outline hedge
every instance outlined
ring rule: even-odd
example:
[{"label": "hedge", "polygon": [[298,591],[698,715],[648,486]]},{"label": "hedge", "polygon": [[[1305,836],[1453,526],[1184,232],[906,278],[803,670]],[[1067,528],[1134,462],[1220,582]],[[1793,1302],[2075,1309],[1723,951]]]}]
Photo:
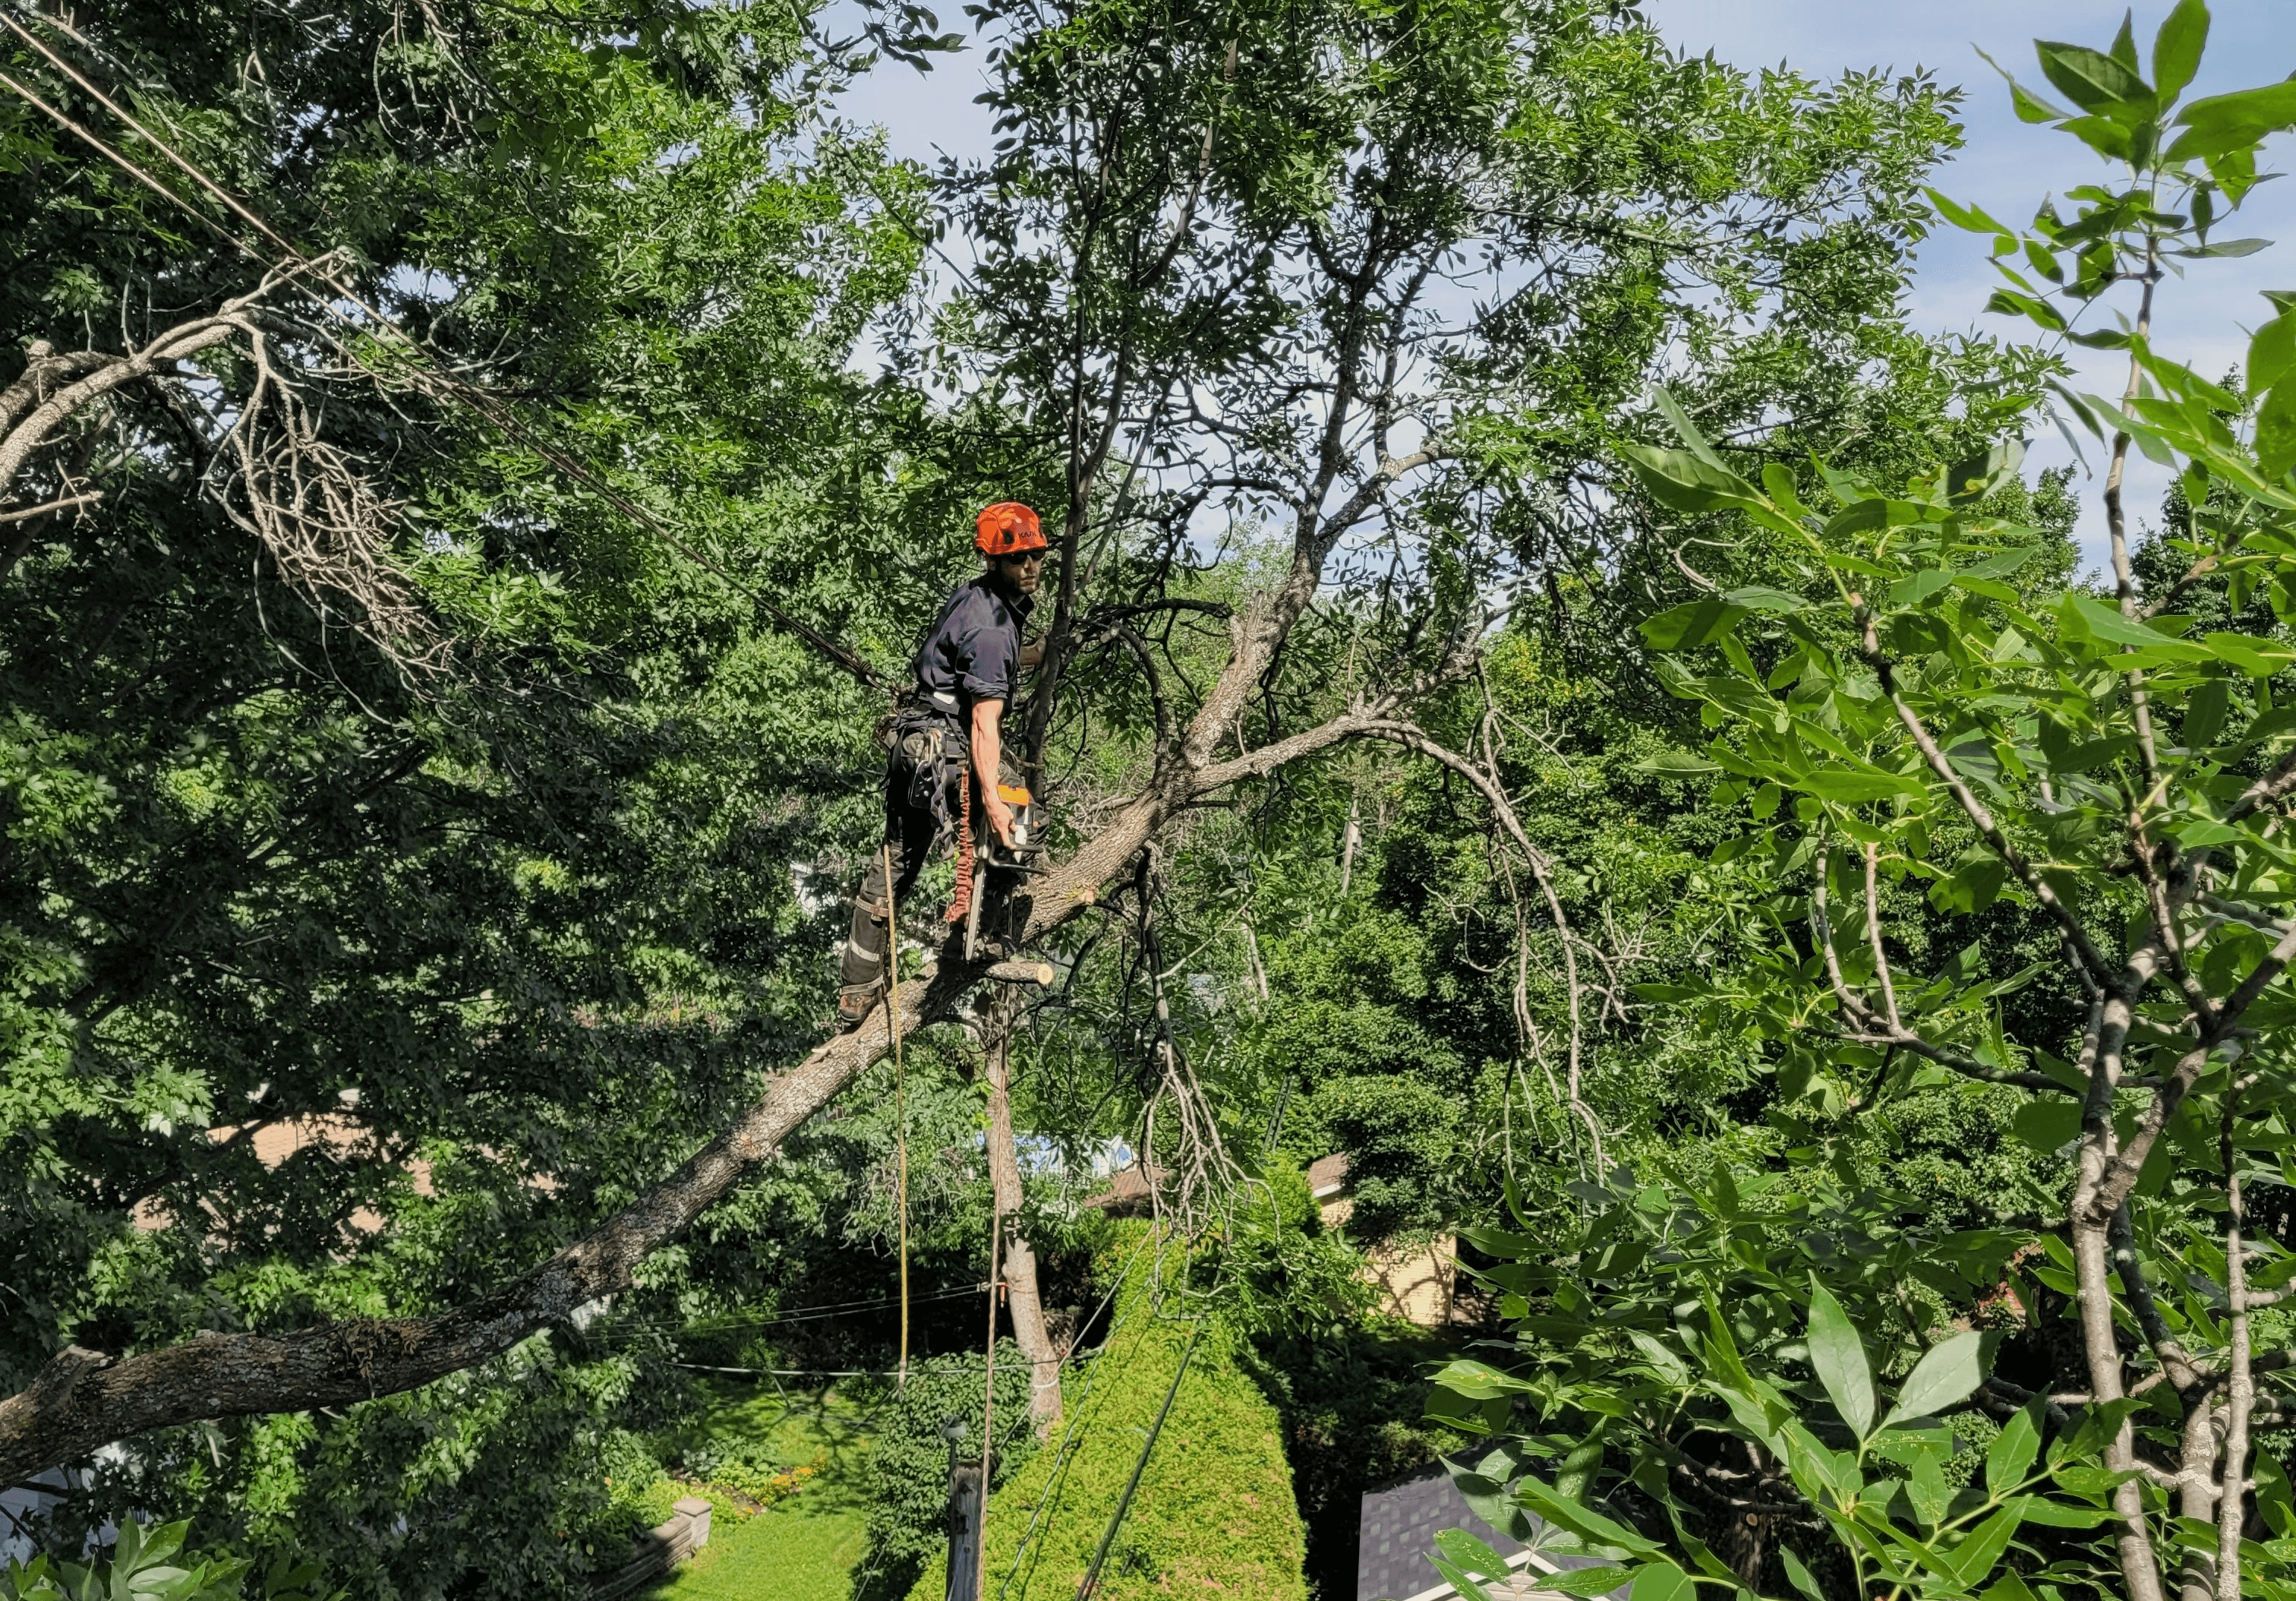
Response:
[{"label": "hedge", "polygon": [[[1208,1319],[1103,1572],[1097,1601],[1137,1601],[1189,1597],[1305,1601],[1305,1541],[1275,1409],[1238,1363],[1239,1341],[1223,1321]],[[1063,1384],[1068,1413],[1062,1430],[992,1497],[988,1516],[986,1601],[1069,1601],[1076,1595],[1197,1325],[1159,1314],[1143,1224],[1122,1231],[1110,1262],[1111,1274],[1135,1263],[1119,1294],[1111,1338]],[[947,1590],[945,1548],[909,1592],[909,1601],[940,1601]]]}]

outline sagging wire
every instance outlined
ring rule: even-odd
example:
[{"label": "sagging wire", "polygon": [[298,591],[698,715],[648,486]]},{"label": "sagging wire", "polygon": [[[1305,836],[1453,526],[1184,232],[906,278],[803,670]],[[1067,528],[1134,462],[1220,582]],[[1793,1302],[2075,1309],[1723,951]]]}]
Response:
[{"label": "sagging wire", "polygon": [[[275,245],[293,268],[286,277],[311,275],[371,321],[364,324],[321,297],[321,309],[355,333],[372,336],[378,328],[398,340],[415,364],[404,376],[427,393],[461,404],[559,471],[581,483],[644,531],[725,582],[773,620],[870,688],[890,694],[895,686],[857,653],[818,630],[744,584],[720,564],[688,544],[581,461],[545,440],[503,398],[453,375],[448,361],[343,283],[325,255],[314,259],[288,241],[193,161],[141,124],[74,67],[16,21],[13,5],[0,4],[0,21],[218,201]],[[279,271],[277,265],[94,133],[9,75],[0,72],[0,86],[4,86],[143,184],[213,231],[256,262]],[[344,341],[344,353],[379,382],[388,382],[393,374],[366,359],[354,341]],[[55,22],[34,13],[37,21]]]},{"label": "sagging wire", "polygon": [[[1055,1451],[1054,1466],[1048,1472],[1044,1493],[1039,1497],[1016,1548],[1013,1563],[997,1593],[997,1601],[1003,1601],[1029,1556],[1036,1531],[1061,1493],[1069,1466],[1072,1464],[1093,1392],[1105,1363],[1095,1360],[1086,1372],[1085,1387],[1074,1404]],[[1078,1326],[1079,1334],[1113,1303],[1155,1236],[1144,1236],[1096,1309]],[[1119,1319],[1104,1338],[1099,1352],[1106,1353],[1128,1325],[1128,1319]],[[1074,1344],[1062,1360],[1064,1366],[1079,1359]]]}]

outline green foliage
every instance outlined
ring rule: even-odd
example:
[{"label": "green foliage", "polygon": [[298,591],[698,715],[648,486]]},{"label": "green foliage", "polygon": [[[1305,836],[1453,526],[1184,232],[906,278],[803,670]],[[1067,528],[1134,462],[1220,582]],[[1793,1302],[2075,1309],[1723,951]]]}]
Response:
[{"label": "green foliage", "polygon": [[[10,1563],[0,1573],[0,1601],[241,1601],[250,1564],[242,1559],[224,1557],[199,1558],[183,1549],[190,1527],[187,1521],[152,1527],[131,1518],[124,1523],[107,1558],[81,1565],[37,1556],[27,1564]],[[267,1571],[257,1593],[263,1601],[320,1601],[319,1568],[315,1564],[291,1564],[283,1556]],[[325,1601],[340,1601],[345,1592],[338,1589]]]},{"label": "green foliage", "polygon": [[[1997,234],[1997,308],[2130,358],[2120,398],[2055,390],[2070,415],[2107,447],[2111,594],[2020,577],[2042,543],[1995,498],[2020,449],[2008,444],[1890,480],[1821,464],[1822,494],[1740,475],[1671,407],[1681,450],[1632,452],[1631,467],[1660,503],[1742,519],[1800,555],[1797,585],[1694,600],[1644,623],[1667,689],[1698,710],[1720,801],[1749,793],[1753,827],[1714,855],[1757,866],[1738,928],[1759,955],[1737,968],[1643,991],[1645,999],[1772,1055],[1782,1096],[1824,1121],[1965,1080],[2005,1088],[2008,1125],[2048,1165],[2030,1189],[2040,1232],[1901,1240],[1897,1204],[1844,1188],[1841,1219],[1746,1210],[1780,1175],[1740,1186],[1718,1170],[1695,1209],[1726,1224],[1793,1222],[1834,1248],[1782,1268],[1742,1240],[1702,1261],[1685,1202],[1644,1195],[1642,1256],[1677,1284],[1673,1343],[1634,1321],[1598,1270],[1626,1238],[1588,1241],[1566,1284],[1529,1261],[1508,1308],[1523,1331],[1586,1344],[1529,1297],[1620,1320],[1644,1359],[1639,1380],[1728,1408],[1703,1427],[1759,1445],[1846,1551],[1854,1576],[1944,1595],[2069,1580],[2151,1594],[2171,1568],[2190,1593],[2284,1595],[2296,1580],[2289,1548],[2246,1539],[2243,1480],[2273,1481],[2251,1431],[2279,1407],[2251,1352],[2287,1334],[2275,1287],[2289,1276],[2283,1116],[2290,873],[2277,813],[2296,776],[2288,746],[2286,595],[2296,575],[2296,457],[2276,422],[2283,335],[2256,335],[2243,396],[2159,356],[2152,343],[2164,264],[2263,248],[2210,235],[2255,181],[2257,143],[2296,120],[2284,85],[2173,108],[2198,61],[2208,12],[2187,0],[2163,23],[2148,85],[2128,27],[2109,53],[2042,42],[2042,70],[2078,115],[2014,89],[2028,120],[2053,121],[2128,172],[2124,187],[2075,186],[2072,221],[2046,205],[2026,234],[1944,202],[1953,221]],[[1878,1266],[1930,1289],[1942,1314],[1976,1323],[1985,1300],[2030,1325],[2030,1401],[1987,1443],[1982,1489],[1943,1471],[1951,1432],[1907,1441],[1907,1420],[1956,1407],[1981,1383],[1984,1338],[1972,1327],[1914,1353],[1855,1293]],[[1590,1542],[1656,1562],[1664,1548],[1726,1583],[1746,1564],[1717,1562],[1676,1517],[1666,1542],[1574,1514],[1573,1493],[1526,1482],[1517,1493]],[[2132,447],[2177,472],[2181,526],[2164,529],[2141,588],[2117,487]],[[1644,1497],[1663,1500],[1674,1465],[1630,1386],[1571,1402],[1620,1434]],[[1461,1407],[1570,1394],[1570,1383],[1456,1367],[1445,1382]],[[2004,905],[2051,938],[2019,966],[1988,959]],[[2117,329],[2074,330],[2084,308],[2135,283],[2137,316]],[[2116,1536],[2030,1538],[2030,1523],[2058,1530],[2114,1523]],[[2036,1466],[2087,1508],[2036,1494]],[[1868,1456],[1906,1469],[1883,1496]],[[1766,1281],[1733,1289],[1730,1252]],[[1873,1392],[1874,1370],[1903,1375],[1894,1399]],[[2038,983],[2072,1005],[2030,1005]]]},{"label": "green foliage", "polygon": [[[104,491],[99,519],[14,528],[0,609],[0,813],[9,832],[0,932],[0,1251],[12,1264],[0,1322],[0,1388],[13,1392],[69,1340],[118,1352],[223,1332],[432,1310],[505,1281],[660,1179],[819,1022],[828,925],[799,901],[793,862],[840,875],[875,825],[862,752],[875,707],[757,619],[748,600],[634,530],[465,413],[335,371],[299,336],[273,354],[379,494],[406,507],[390,555],[457,646],[446,673],[410,680],[361,636],[357,605],[299,592],[239,526],[218,444],[250,381],[243,354],[221,349],[167,389],[135,387],[35,456],[20,490],[79,472]],[[845,371],[864,324],[906,291],[918,247],[898,223],[917,187],[870,148],[827,133],[794,18],[593,6],[408,21],[386,4],[339,13],[340,31],[194,1],[78,12],[97,78],[134,81],[140,105],[290,234],[350,250],[360,290],[447,353],[468,380],[517,393],[554,447],[598,460],[717,556],[893,659],[964,549],[895,565],[920,506],[951,490],[930,462],[893,480],[877,470],[917,416]],[[701,1243],[657,1260],[618,1310],[655,1331],[603,1356],[564,1330],[414,1395],[146,1435],[62,1509],[58,1540],[129,1512],[193,1519],[193,1539],[262,1555],[307,1546],[361,1593],[558,1594],[623,1550],[641,1508],[610,1496],[600,1465],[684,1400],[661,1328],[798,1276],[808,1262]],[[115,350],[254,284],[260,273],[86,149],[11,120],[38,149],[38,176],[0,192],[0,376],[12,381],[31,342]],[[853,1209],[842,1147],[800,1145],[745,1197],[753,1216]],[[107,115],[12,37],[6,70],[103,128]]]},{"label": "green foliage", "polygon": [[[1245,1595],[1304,1601],[1302,1536],[1276,1415],[1248,1375],[1239,1337],[1218,1317],[1186,1316],[1177,1284],[1161,1283],[1142,1255],[1117,1297],[1108,1341],[1066,1382],[1069,1421],[990,1500],[985,1538],[988,1589],[1013,1598],[1067,1597],[1090,1564],[1168,1392],[1173,1403],[1106,1563],[1098,1593],[1117,1601],[1171,1595],[1200,1597]],[[945,1550],[906,1592],[913,1601],[930,1601],[946,1589]],[[1140,1229],[1126,1228],[1117,1250],[1139,1257]]]},{"label": "green foliage", "polygon": [[[1480,1275],[1501,1297],[1513,1349],[1500,1363],[1462,1358],[1438,1374],[1430,1414],[1472,1433],[1511,1427],[1522,1409],[1534,1428],[1456,1472],[1479,1516],[1521,1534],[1543,1519],[1573,1548],[1612,1558],[1625,1572],[1584,1581],[1589,1595],[1619,1584],[1755,1583],[1767,1554],[1746,1544],[1733,1498],[1808,1507],[1808,1521],[1792,1523],[1777,1565],[1795,1580],[1845,1560],[1857,1595],[1880,1583],[1939,1596],[1972,1596],[1990,1589],[2012,1548],[2040,1556],[2005,1583],[2087,1585],[2094,1559],[2074,1533],[2105,1524],[2117,1477],[2096,1466],[2105,1443],[2133,1402],[2055,1416],[2040,1399],[2013,1407],[1985,1385],[1997,1339],[1946,1320],[2001,1279],[2028,1236],[2003,1230],[1948,1231],[1886,1191],[1843,1186],[1828,1163],[1813,1160],[1740,1180],[1724,1164],[1695,1192],[1615,1170],[1608,1184],[1524,1211],[1514,1228],[1468,1231],[1499,1264]],[[2006,1418],[1998,1430],[1959,1426],[1981,1399]],[[1832,1535],[1838,1555],[1811,1543],[1816,1530]]]},{"label": "green foliage", "polygon": [[[951,1353],[913,1363],[906,1383],[882,1408],[868,1468],[867,1547],[859,1571],[867,1576],[860,1592],[868,1597],[905,1596],[937,1553],[946,1548],[947,1494],[953,1460],[980,1461],[986,1396],[983,1360],[973,1353]],[[1037,1451],[1029,1416],[1030,1370],[1017,1344],[1005,1338],[997,1346],[991,1483],[997,1489],[1012,1483]]]},{"label": "green foliage", "polygon": [[1456,1099],[1415,1074],[1334,1078],[1320,1087],[1302,1111],[1301,1124],[1321,1133],[1320,1145],[1349,1154],[1352,1211],[1347,1224],[1366,1239],[1380,1240],[1410,1230],[1424,1230],[1439,1225],[1456,1211],[1456,1201],[1430,1181],[1444,1171],[1454,1147],[1460,1112]]}]

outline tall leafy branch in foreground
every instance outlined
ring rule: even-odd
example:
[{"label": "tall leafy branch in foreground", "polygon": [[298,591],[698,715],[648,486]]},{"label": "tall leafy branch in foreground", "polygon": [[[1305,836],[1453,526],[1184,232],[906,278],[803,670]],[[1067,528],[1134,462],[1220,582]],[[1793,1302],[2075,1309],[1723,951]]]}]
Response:
[{"label": "tall leafy branch in foreground", "polygon": [[[1738,1029],[1774,1042],[1786,1089],[1830,1078],[1865,1107],[1953,1077],[2031,1092],[2017,1126],[2062,1149],[2062,1212],[2042,1220],[2020,1310],[2033,1318],[2052,1286],[2072,1295],[2079,1367],[2008,1425],[1985,1482],[1942,1499],[1921,1473],[1869,1478],[1868,1450],[1917,1413],[2014,1400],[1957,1356],[1955,1384],[1927,1386],[1934,1364],[1977,1342],[1961,1334],[1920,1359],[1881,1424],[1847,1302],[1871,1301],[1891,1259],[1880,1249],[1817,1261],[1835,1285],[1802,1290],[1767,1265],[1752,1293],[1780,1377],[1743,1365],[1721,1311],[1682,1319],[1679,1348],[1635,1333],[1640,1377],[1620,1392],[1621,1444],[1663,1475],[1671,1437],[1647,1419],[1685,1394],[1724,1404],[1707,1427],[1749,1443],[1757,1513],[1831,1532],[1866,1594],[2026,1594],[2030,1584],[2099,1586],[2142,1601],[2286,1592],[2289,1546],[2251,1539],[2254,1513],[2290,1533],[2284,1476],[2254,1441],[2290,1410],[2273,1378],[2296,1358],[2281,1307],[2296,1260],[2251,1219],[2258,1186],[2281,1183],[2290,1063],[2277,1038],[2296,1007],[2281,980],[2296,950],[2296,864],[2284,835],[2296,772],[2286,673],[2296,653],[2277,632],[2203,631],[2184,606],[2220,587],[2236,616],[2266,596],[2284,624],[2296,612],[2296,317],[2283,310],[2254,334],[2243,395],[2207,381],[2155,349],[2156,291],[2170,262],[2260,250],[2210,235],[2256,181],[2260,142],[2296,123],[2296,84],[2175,104],[2199,66],[2209,17],[2186,0],[2161,25],[2146,79],[2129,26],[2106,52],[2042,43],[2040,65],[2073,112],[2013,86],[2021,117],[2061,125],[2124,170],[2118,186],[2081,185],[2022,233],[1939,199],[1949,218],[1997,235],[2004,309],[2129,357],[2118,398],[2058,391],[2066,412],[2103,443],[2112,591],[2035,596],[2009,585],[2037,541],[1982,509],[2013,448],[1891,487],[1823,469],[1810,492],[1775,463],[1753,483],[1734,471],[1662,394],[1682,447],[1630,453],[1648,494],[1677,513],[1734,512],[1802,552],[1807,589],[1716,593],[1644,625],[1670,690],[1699,706],[1722,800],[1745,799],[1756,829],[1724,850],[1763,864],[1774,897],[1744,932],[1771,953],[1742,976],[1665,993],[1695,1026]],[[2044,922],[2060,948],[2054,969],[1973,985],[1966,961],[1926,973],[1889,905],[1922,884],[1937,910],[1972,931],[1997,899]],[[2131,448],[2176,470],[2189,523],[2166,531],[2182,573],[2140,590],[2121,500]],[[1711,1296],[1758,1260],[1751,1252],[1701,1257],[1657,1203],[1635,1229],[1678,1289]],[[2029,1432],[2046,1438],[2058,1491],[2095,1504],[2110,1551],[2020,1530],[2063,1500],[2030,1498]],[[2079,995],[2085,1017],[2071,1038],[2027,1038],[2005,1027],[2002,991],[2038,977]],[[1669,1556],[1525,1477],[1513,1497],[1593,1543],[1671,1572]],[[1449,1384],[1466,1402],[1510,1383],[1600,1414],[1582,1387],[1461,1373]],[[1757,1235],[1797,1222],[1792,1208],[1757,1219],[1710,1196],[1698,1206]],[[1686,1534],[1677,1545],[1714,1584],[1744,1582]],[[1975,1285],[2011,1268],[1997,1240],[1976,1253]],[[2118,326],[2079,330],[2084,311],[2132,299]],[[1563,1294],[1518,1273],[1513,1294]],[[1601,1274],[1588,1257],[1563,1284]]]}]

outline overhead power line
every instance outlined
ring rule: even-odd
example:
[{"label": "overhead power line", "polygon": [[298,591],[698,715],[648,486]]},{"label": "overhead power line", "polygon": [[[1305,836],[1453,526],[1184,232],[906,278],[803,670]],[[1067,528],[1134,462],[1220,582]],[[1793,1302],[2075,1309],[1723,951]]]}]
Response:
[{"label": "overhead power line", "polygon": [[[295,275],[312,275],[371,321],[364,324],[323,299],[324,312],[357,333],[387,332],[415,359],[414,381],[428,392],[462,404],[562,473],[578,481],[649,534],[723,580],[784,630],[795,635],[869,688],[889,693],[894,686],[865,657],[746,585],[721,564],[688,543],[585,463],[545,439],[504,398],[454,375],[449,361],[345,283],[324,257],[315,258],[296,246],[195,163],[135,119],[82,72],[20,23],[12,4],[0,4],[0,22],[277,249]],[[267,267],[280,266],[101,137],[14,78],[0,72],[0,84],[138,181]],[[381,381],[391,375],[364,358],[355,342],[344,346],[351,359]],[[63,28],[57,21],[34,13],[34,21]]]}]

